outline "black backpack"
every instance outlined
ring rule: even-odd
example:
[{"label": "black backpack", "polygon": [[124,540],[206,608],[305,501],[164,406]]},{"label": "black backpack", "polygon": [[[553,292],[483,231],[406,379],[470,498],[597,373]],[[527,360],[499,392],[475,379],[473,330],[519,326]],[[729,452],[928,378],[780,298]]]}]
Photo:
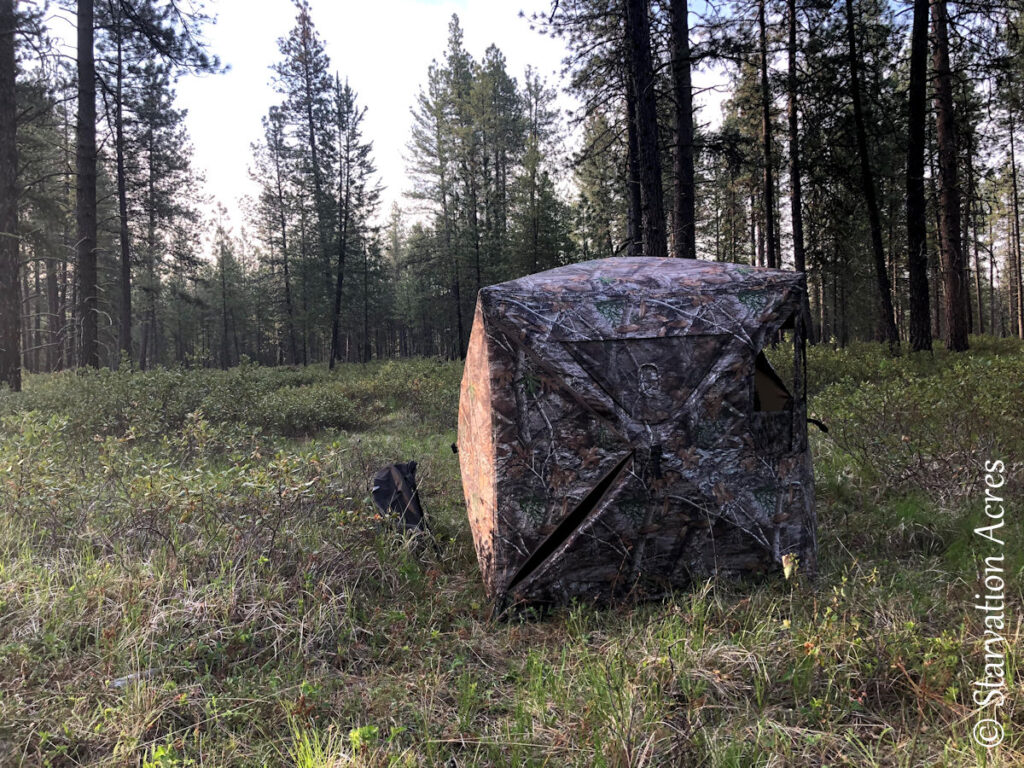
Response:
[{"label": "black backpack", "polygon": [[415,475],[417,464],[416,460],[405,463],[391,464],[383,468],[374,476],[371,494],[374,503],[384,517],[395,521],[402,531],[427,531],[425,516],[420,503],[416,483]]}]

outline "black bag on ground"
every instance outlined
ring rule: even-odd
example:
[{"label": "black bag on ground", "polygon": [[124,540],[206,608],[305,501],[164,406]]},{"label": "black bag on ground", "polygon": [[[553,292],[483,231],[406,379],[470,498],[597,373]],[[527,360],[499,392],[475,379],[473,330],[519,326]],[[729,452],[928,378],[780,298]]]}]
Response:
[{"label": "black bag on ground", "polygon": [[426,521],[420,502],[417,489],[415,475],[417,464],[414,460],[407,463],[392,464],[380,470],[374,477],[371,494],[374,503],[384,517],[393,520],[405,531],[426,531]]}]

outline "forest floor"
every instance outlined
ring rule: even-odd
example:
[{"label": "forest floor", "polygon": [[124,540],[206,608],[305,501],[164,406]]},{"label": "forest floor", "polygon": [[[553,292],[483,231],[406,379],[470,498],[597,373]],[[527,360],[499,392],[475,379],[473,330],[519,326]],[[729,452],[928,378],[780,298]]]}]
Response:
[{"label": "forest floor", "polygon": [[[816,584],[776,577],[759,584],[704,583],[661,602],[599,610],[578,605],[532,621],[490,622],[464,510],[454,442],[460,364],[425,360],[320,368],[66,373],[28,377],[25,393],[0,397],[0,766],[333,766],[951,766],[1024,764],[1024,694],[1020,674],[1024,633],[1024,345],[975,337],[971,353],[887,357],[877,344],[810,351],[811,412],[832,428],[827,436],[812,428],[822,572]],[[439,542],[439,553],[394,534],[374,515],[367,488],[373,471],[392,460],[418,459],[421,493]],[[983,612],[973,608],[984,558],[1001,554],[1006,597],[1005,648],[1006,702],[979,715],[971,694],[985,675]],[[1003,547],[972,533],[984,523],[984,461],[1005,461]],[[1005,729],[1005,742],[989,753],[971,742],[974,723],[991,713]]]}]

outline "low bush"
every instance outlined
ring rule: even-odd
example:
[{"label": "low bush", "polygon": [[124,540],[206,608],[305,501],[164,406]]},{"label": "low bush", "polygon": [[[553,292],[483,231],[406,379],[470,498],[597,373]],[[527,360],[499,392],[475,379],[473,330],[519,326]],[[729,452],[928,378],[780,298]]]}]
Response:
[{"label": "low bush", "polygon": [[31,411],[65,416],[65,433],[75,438],[131,435],[137,439],[153,439],[182,428],[190,414],[201,413],[210,423],[245,425],[271,435],[308,436],[323,430],[356,430],[369,428],[373,423],[397,411],[408,411],[424,429],[444,429],[454,427],[462,364],[437,360],[417,360],[402,362],[391,361],[366,365],[343,364],[331,373],[324,366],[304,368],[265,368],[249,363],[225,371],[198,369],[159,369],[138,374],[127,370],[78,370],[43,376],[29,376],[23,394],[0,391],[0,414]]},{"label": "low bush", "polygon": [[[809,403],[811,414],[829,425],[831,439],[853,459],[877,494],[923,492],[936,502],[948,506],[958,505],[977,492],[984,475],[984,461],[999,459],[1012,464],[1024,456],[1024,394],[1024,347],[1019,342],[1003,340],[988,344],[997,354],[987,352],[985,346],[970,354],[955,356],[944,352],[889,358],[877,344],[872,355],[866,344],[854,352],[815,350],[808,374],[812,382],[824,377],[832,382],[815,388]],[[1020,471],[1013,471],[1011,481],[1016,489],[1024,489]]]}]

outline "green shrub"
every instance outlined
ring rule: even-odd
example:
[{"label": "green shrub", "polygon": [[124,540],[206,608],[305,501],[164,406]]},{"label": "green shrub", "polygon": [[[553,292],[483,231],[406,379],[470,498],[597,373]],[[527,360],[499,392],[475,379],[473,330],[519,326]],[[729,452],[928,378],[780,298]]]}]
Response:
[{"label": "green shrub", "polygon": [[28,377],[24,393],[0,392],[0,415],[32,411],[66,416],[65,434],[76,439],[97,436],[127,436],[148,441],[181,429],[190,415],[199,412],[211,423],[249,426],[270,435],[305,436],[324,430],[362,430],[394,412],[409,412],[423,429],[449,429],[455,426],[461,363],[428,359],[340,365],[331,373],[323,365],[304,368],[265,368],[248,362],[226,371],[202,369],[158,369],[140,373],[127,370],[87,369]]},{"label": "green shrub", "polygon": [[939,502],[955,502],[974,492],[984,473],[981,469],[985,460],[1004,459],[1024,455],[1024,381],[1024,354],[988,357],[964,356],[941,368],[937,362],[927,364],[938,368],[926,374],[914,363],[889,362],[890,374],[865,376],[855,379],[848,376],[827,386],[810,399],[811,412],[830,426],[832,439],[857,462],[859,469],[870,474],[870,481],[881,490],[921,490]]}]

